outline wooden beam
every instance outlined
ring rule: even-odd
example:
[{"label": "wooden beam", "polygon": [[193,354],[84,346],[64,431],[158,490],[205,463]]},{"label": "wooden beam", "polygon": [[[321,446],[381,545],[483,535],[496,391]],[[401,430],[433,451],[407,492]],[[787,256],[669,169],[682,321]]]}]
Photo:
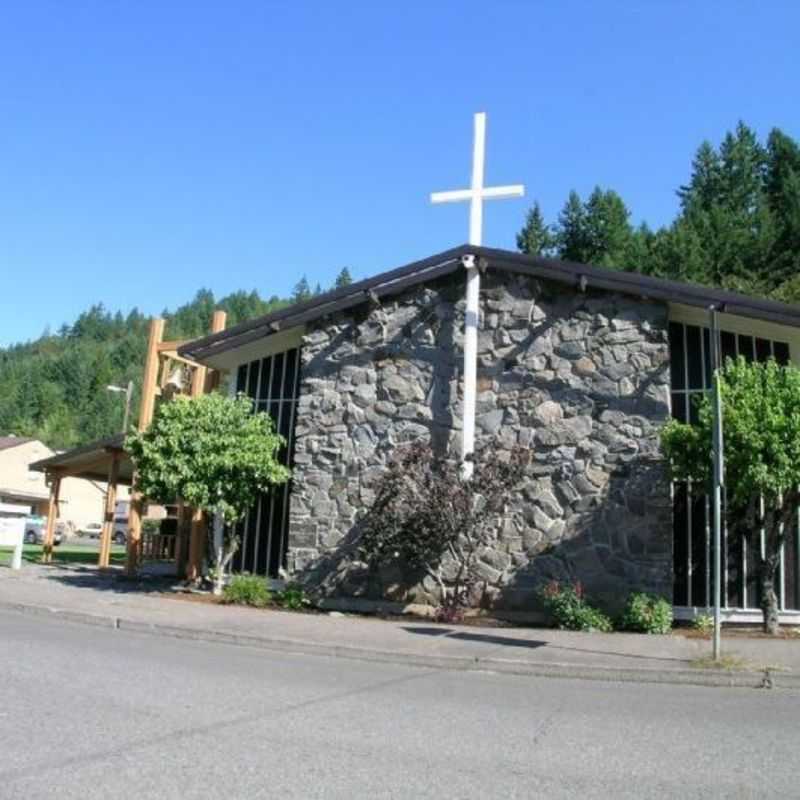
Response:
[{"label": "wooden beam", "polygon": [[115,454],[112,458],[111,466],[108,479],[100,546],[98,564],[99,568],[108,568],[110,563],[110,553],[111,539],[113,532],[116,506],[117,486],[119,471],[119,455]]},{"label": "wooden beam", "polygon": [[[143,379],[138,427],[140,431],[146,430],[152,421],[155,409],[155,403],[159,374],[159,346],[163,341],[165,320],[156,318],[151,321]],[[133,576],[137,573],[141,557],[141,523],[144,505],[141,493],[134,490],[131,497],[128,522],[126,562],[126,575]]]},{"label": "wooden beam", "polygon": [[158,369],[159,365],[158,346],[162,343],[165,323],[163,319],[156,318],[151,321],[147,353],[143,378],[139,420],[139,430],[143,431],[147,428],[152,420],[155,408],[155,390],[158,380]]},{"label": "wooden beam", "polygon": [[201,571],[207,536],[206,520],[206,516],[200,509],[194,509],[192,515],[191,520],[189,540],[189,550],[186,571],[186,578],[190,581],[197,581],[201,576]]},{"label": "wooden beam", "polygon": [[53,475],[51,479],[50,491],[44,540],[42,555],[42,563],[50,563],[52,560],[52,555],[56,520],[58,515],[61,480],[60,475]]},{"label": "wooden beam", "polygon": [[[200,365],[194,368],[191,386],[191,396],[196,397],[202,394],[206,391],[207,378],[209,377],[208,370],[205,366]],[[226,312],[217,310],[213,313],[211,329],[211,333],[217,333],[224,330],[226,322]]]}]

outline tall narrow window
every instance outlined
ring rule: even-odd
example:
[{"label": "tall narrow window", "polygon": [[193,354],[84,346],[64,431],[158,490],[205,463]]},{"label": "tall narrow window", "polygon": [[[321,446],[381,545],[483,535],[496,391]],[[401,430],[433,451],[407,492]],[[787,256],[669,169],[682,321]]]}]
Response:
[{"label": "tall narrow window", "polygon": [[[688,481],[673,485],[673,553],[674,605],[708,607],[712,596],[711,557],[711,508],[706,487]],[[671,321],[669,329],[672,416],[683,422],[696,422],[698,401],[711,386],[710,338],[708,329]],[[760,600],[754,565],[762,546],[759,533],[755,531],[745,542],[739,537],[730,539],[723,537],[723,605],[729,608],[758,608]],[[743,356],[748,360],[766,361],[772,356],[780,364],[789,363],[789,343],[720,331],[722,358]],[[797,527],[787,539],[781,565],[779,601],[782,609],[799,609],[800,603],[800,519]]]},{"label": "tall narrow window", "polygon": [[[243,392],[253,399],[256,411],[268,413],[272,419],[275,429],[286,440],[278,453],[279,460],[286,466],[292,466],[296,411],[299,388],[300,360],[300,348],[293,348],[241,366],[237,372],[237,392]],[[240,546],[233,562],[233,571],[278,577],[280,568],[285,567],[288,538],[288,514],[290,482],[273,488],[261,496],[244,521],[238,524],[237,533],[240,537]]]}]

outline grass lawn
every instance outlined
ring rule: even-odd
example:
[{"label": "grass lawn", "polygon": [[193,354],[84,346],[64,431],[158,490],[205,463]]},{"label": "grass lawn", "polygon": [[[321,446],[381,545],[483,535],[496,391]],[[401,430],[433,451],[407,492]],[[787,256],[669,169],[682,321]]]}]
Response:
[{"label": "grass lawn", "polygon": [[[73,544],[69,543],[53,548],[53,563],[81,564],[96,565],[98,557],[98,550],[97,546]],[[42,545],[23,545],[23,560],[33,563],[41,561]],[[110,557],[111,564],[123,565],[125,561],[125,547],[112,545]],[[13,552],[12,548],[1,547],[0,552],[0,565],[6,566],[10,564]]]}]

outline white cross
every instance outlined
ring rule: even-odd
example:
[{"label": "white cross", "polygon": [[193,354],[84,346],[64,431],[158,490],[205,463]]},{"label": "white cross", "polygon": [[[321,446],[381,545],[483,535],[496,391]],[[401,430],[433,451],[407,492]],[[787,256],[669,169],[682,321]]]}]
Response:
[{"label": "white cross", "polygon": [[469,244],[478,246],[482,244],[483,201],[489,199],[498,199],[524,196],[524,186],[520,184],[496,187],[484,187],[485,142],[486,134],[486,113],[481,112],[474,114],[474,135],[471,189],[437,192],[431,193],[430,199],[433,204],[447,202],[470,201],[470,213]]},{"label": "white cross", "polygon": [[[477,338],[480,307],[480,275],[474,254],[463,258],[467,274],[466,283],[466,304],[464,330],[464,365],[462,439],[462,475],[468,479],[473,473],[473,462],[466,460],[474,451],[477,371]],[[469,244],[477,246],[482,245],[482,233],[483,201],[489,199],[520,197],[524,195],[524,185],[515,185],[496,187],[484,187],[485,140],[486,122],[486,113],[481,112],[474,114],[474,135],[472,181],[470,189],[431,193],[431,203],[470,201],[470,221]]]}]

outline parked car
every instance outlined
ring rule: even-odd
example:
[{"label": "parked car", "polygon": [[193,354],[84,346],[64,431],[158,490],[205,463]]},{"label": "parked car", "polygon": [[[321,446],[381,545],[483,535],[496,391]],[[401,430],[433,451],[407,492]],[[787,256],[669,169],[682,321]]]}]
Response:
[{"label": "parked car", "polygon": [[78,534],[80,536],[85,536],[91,538],[100,538],[102,531],[102,523],[88,523],[79,529]]},{"label": "parked car", "polygon": [[[26,518],[24,529],[24,542],[27,544],[44,544],[46,524],[46,518],[39,516]],[[65,525],[63,522],[57,522],[54,530],[53,545],[60,545],[64,537]]]},{"label": "parked car", "polygon": [[127,519],[115,519],[114,528],[112,536],[112,539],[115,544],[121,545],[125,545],[127,540],[127,534],[128,526]]}]

